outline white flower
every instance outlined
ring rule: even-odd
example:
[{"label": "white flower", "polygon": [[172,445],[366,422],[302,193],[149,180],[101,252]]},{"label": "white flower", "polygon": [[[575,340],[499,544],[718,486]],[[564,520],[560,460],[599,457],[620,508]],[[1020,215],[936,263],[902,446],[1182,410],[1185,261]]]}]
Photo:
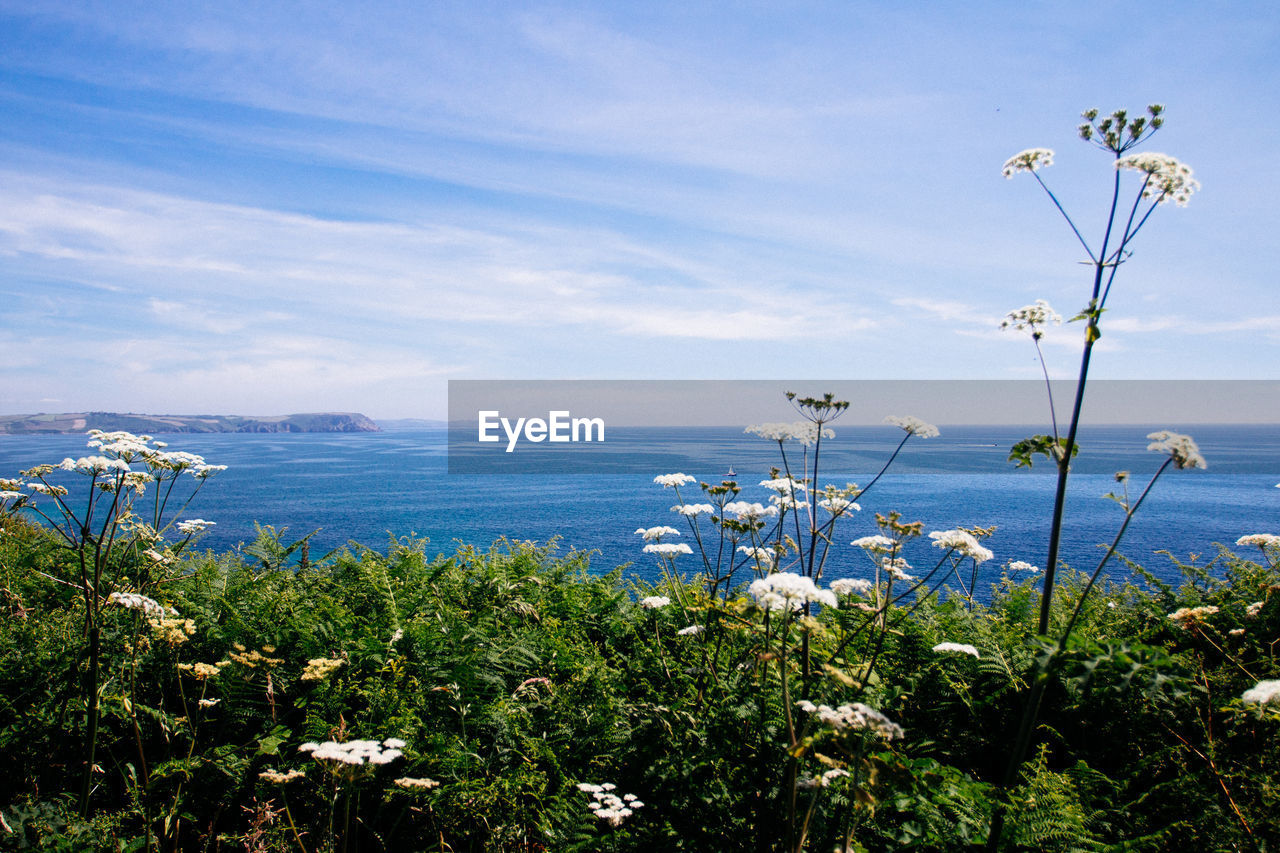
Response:
[{"label": "white flower", "polygon": [[[299,751],[309,753],[314,760],[339,765],[357,766],[366,764],[377,765],[387,764],[403,756],[401,749],[397,747],[384,748],[385,744],[372,740],[354,740],[343,743],[330,740],[319,744],[312,742],[305,743],[298,747]],[[403,745],[398,739],[387,739]]]},{"label": "white flower", "polygon": [[1264,549],[1271,547],[1280,547],[1280,535],[1259,533],[1243,536],[1236,540],[1236,545],[1241,546],[1254,546]]},{"label": "white flower", "polygon": [[763,438],[780,442],[791,440],[797,441],[805,446],[810,446],[816,443],[819,437],[826,438],[834,438],[835,434],[832,429],[824,427],[820,429],[818,425],[809,421],[798,421],[790,423],[773,422],[749,426],[743,431],[747,434],[757,435]]},{"label": "white flower", "polygon": [[925,439],[941,435],[938,428],[918,418],[911,416],[887,416],[883,422],[897,426],[912,435]]},{"label": "white flower", "polygon": [[695,624],[684,627],[676,632],[678,636],[686,636],[695,635],[702,632],[704,630],[702,625]]},{"label": "white flower", "polygon": [[894,540],[888,537],[877,534],[875,535],[865,536],[851,542],[851,545],[873,552],[887,552],[893,550],[896,544]]},{"label": "white flower", "polygon": [[770,496],[771,504],[781,509],[788,509],[794,511],[807,508],[810,504],[806,501],[796,500],[793,496],[786,494],[777,494]]},{"label": "white flower", "polygon": [[65,458],[58,467],[64,470],[75,471],[82,474],[99,475],[115,472],[120,473],[127,473],[131,470],[127,462],[121,459],[113,459],[103,456],[88,456],[77,459]]},{"label": "white flower", "polygon": [[613,826],[619,826],[625,818],[631,816],[635,809],[643,808],[644,804],[633,793],[620,796],[614,793],[616,786],[611,783],[596,785],[585,783],[578,783],[579,790],[592,795],[592,800],[587,807],[595,817]]},{"label": "white flower", "polygon": [[107,603],[130,609],[141,610],[146,616],[162,619],[165,615],[165,610],[159,603],[152,599],[137,593],[119,592],[112,592],[107,599]]},{"label": "white flower", "polygon": [[177,522],[175,526],[178,532],[184,535],[192,535],[203,531],[213,526],[216,526],[216,522],[208,521],[201,519],[192,519],[192,520]]},{"label": "white flower", "polygon": [[1014,174],[1025,171],[1033,172],[1040,168],[1052,165],[1054,153],[1052,150],[1044,148],[1030,148],[1022,151],[1007,160],[1002,169],[1002,174],[1007,178],[1012,178]]},{"label": "white flower", "polygon": [[215,698],[210,699],[200,699],[198,702],[199,707],[206,708],[214,707],[220,703],[221,699]]},{"label": "white flower", "polygon": [[905,581],[912,581],[917,579],[913,576],[908,574],[907,570],[912,568],[910,564],[903,558],[899,557],[895,558],[886,557],[881,560],[881,566],[889,575],[895,579]]},{"label": "white flower", "polygon": [[1200,453],[1196,442],[1188,435],[1175,433],[1165,430],[1151,433],[1147,437],[1152,440],[1147,449],[1151,451],[1165,452],[1171,456],[1177,468],[1207,468],[1206,462]]},{"label": "white flower", "polygon": [[1201,623],[1206,617],[1219,613],[1219,607],[1211,605],[1191,608],[1181,608],[1169,614],[1168,618],[1184,630],[1188,630],[1191,625]]},{"label": "white flower", "polygon": [[1041,329],[1049,324],[1061,325],[1062,318],[1049,304],[1046,300],[1038,299],[1033,304],[1024,306],[1008,313],[1001,324],[1001,329],[1029,330],[1038,341],[1042,334]]},{"label": "white flower", "polygon": [[433,788],[438,787],[440,783],[429,778],[421,778],[404,777],[394,780],[393,784],[403,789],[410,790],[429,790]]},{"label": "white flower", "polygon": [[800,700],[795,704],[808,713],[815,715],[820,723],[837,731],[848,730],[868,730],[877,735],[886,739],[902,738],[904,734],[902,727],[891,722],[886,716],[864,704],[856,702],[832,708],[826,705],[817,705],[807,700]]},{"label": "white flower", "polygon": [[778,507],[773,505],[766,507],[761,504],[744,501],[735,501],[724,504],[723,511],[727,514],[734,514],[740,521],[752,521],[767,517],[776,516],[779,512]]},{"label": "white flower", "polygon": [[644,546],[643,552],[648,553],[656,554],[662,557],[673,558],[678,555],[685,554],[692,554],[692,550],[689,545],[682,543],[657,543]]},{"label": "white flower", "polygon": [[18,491],[8,490],[2,490],[0,493],[0,500],[16,500],[27,497],[24,493]]},{"label": "white flower", "polygon": [[694,504],[684,504],[672,507],[671,510],[687,517],[694,517],[705,514],[714,514],[716,509],[713,505],[705,503],[696,503]]},{"label": "white flower", "polygon": [[1249,604],[1246,608],[1246,616],[1249,618],[1255,618],[1259,616],[1264,605],[1264,601],[1259,601]]},{"label": "white flower", "polygon": [[792,495],[797,491],[802,491],[807,489],[806,485],[789,477],[761,481],[759,485],[777,492],[781,495]]},{"label": "white flower", "polygon": [[743,546],[738,546],[737,551],[745,554],[767,567],[771,568],[776,565],[778,554],[772,548]]},{"label": "white flower", "polygon": [[690,483],[696,482],[696,478],[682,473],[675,473],[671,474],[659,475],[654,478],[654,483],[662,486],[666,488],[670,487],[675,488]]},{"label": "white flower", "polygon": [[1116,169],[1131,169],[1147,174],[1147,184],[1143,192],[1144,197],[1155,197],[1158,204],[1173,200],[1180,206],[1186,206],[1190,196],[1200,188],[1200,184],[1192,176],[1192,169],[1175,158],[1164,154],[1151,152],[1126,155],[1116,161]]},{"label": "white flower", "polygon": [[976,658],[980,657],[978,650],[972,645],[949,642],[943,642],[934,646],[932,651],[942,653],[958,653],[971,655]]},{"label": "white flower", "polygon": [[753,581],[749,587],[749,592],[762,609],[774,611],[799,609],[807,603],[817,603],[834,608],[838,606],[836,596],[831,591],[817,588],[811,578],[793,573],[780,572]]},{"label": "white flower", "polygon": [[658,609],[666,606],[670,604],[670,597],[662,596],[648,596],[640,599],[639,604],[642,608],[649,609]]},{"label": "white flower", "polygon": [[656,526],[648,528],[640,528],[635,531],[636,535],[641,535],[645,541],[653,542],[660,541],[663,536],[678,536],[682,534],[677,529],[667,526]]},{"label": "white flower", "polygon": [[960,529],[930,532],[928,536],[934,540],[934,546],[947,550],[954,550],[965,556],[972,557],[978,564],[994,558],[993,552],[981,545],[973,535]]},{"label": "white flower", "polygon": [[831,581],[829,585],[830,590],[837,595],[847,595],[856,593],[861,594],[866,594],[871,591],[872,585],[871,581],[864,579],[842,578]]},{"label": "white flower", "polygon": [[298,769],[292,769],[284,773],[273,770],[264,770],[259,773],[259,778],[269,783],[276,784],[284,784],[297,779],[305,777],[305,771]]},{"label": "white flower", "polygon": [[1007,570],[1012,571],[1038,572],[1040,568],[1026,561],[1017,560],[1011,562],[1006,566]]},{"label": "white flower", "polygon": [[1258,682],[1254,687],[1244,691],[1241,697],[1242,701],[1248,704],[1255,704],[1264,706],[1273,703],[1280,704],[1280,680],[1267,680]]},{"label": "white flower", "polygon": [[833,497],[820,500],[819,506],[833,514],[836,515],[849,511],[860,511],[861,507],[857,502],[841,497]]}]

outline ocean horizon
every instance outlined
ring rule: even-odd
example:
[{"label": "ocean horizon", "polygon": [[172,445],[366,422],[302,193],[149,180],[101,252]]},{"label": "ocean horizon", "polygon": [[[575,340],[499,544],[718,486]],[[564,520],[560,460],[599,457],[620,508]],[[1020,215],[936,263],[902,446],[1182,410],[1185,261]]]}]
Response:
[{"label": "ocean horizon", "polygon": [[[449,474],[447,430],[442,426],[366,433],[166,434],[171,449],[196,453],[229,469],[210,479],[183,516],[217,522],[197,543],[197,548],[229,552],[254,539],[254,522],[283,529],[285,542],[310,534],[312,558],[355,544],[385,552],[391,537],[427,537],[429,553],[451,553],[460,543],[485,548],[503,538],[558,543],[560,550],[592,551],[592,570],[606,572],[620,566],[641,579],[655,579],[657,567],[634,530],[663,523],[684,530],[684,519],[671,512],[676,494],[653,483],[653,476],[679,471],[716,484],[733,469],[745,500],[766,502],[769,491],[758,485],[779,462],[777,443],[743,434],[741,427],[612,428],[600,450],[608,461],[597,473],[562,473],[567,457],[542,447],[523,458],[541,460],[517,474]],[[1010,445],[1035,428],[1003,426],[943,427],[939,438],[910,440],[885,475],[860,501],[863,511],[839,520],[825,578],[868,576],[872,563],[849,541],[876,532],[875,513],[899,511],[905,520],[923,520],[926,530],[995,525],[997,529],[986,543],[997,555],[984,569],[979,591],[999,578],[1001,564],[1020,559],[1043,568],[1055,478],[1048,460],[1018,471],[1007,460]],[[1280,425],[1183,425],[1196,438],[1209,465],[1208,470],[1166,470],[1130,526],[1119,552],[1170,583],[1180,578],[1171,558],[1209,557],[1241,536],[1280,528]],[[1103,495],[1117,490],[1116,471],[1128,470],[1131,497],[1136,498],[1164,457],[1146,451],[1148,426],[1104,426],[1081,429],[1081,450],[1070,483],[1061,558],[1073,568],[1092,570],[1123,520],[1123,510]],[[819,484],[869,483],[903,437],[895,427],[849,426],[823,445]],[[11,476],[37,464],[90,453],[81,435],[0,436],[0,476]],[[917,566],[932,565],[939,554],[919,540],[905,554]],[[1131,572],[1118,560],[1108,570],[1113,579],[1129,578]],[[682,491],[687,503],[704,500],[696,486]],[[693,574],[700,565],[694,556],[677,565]]]}]

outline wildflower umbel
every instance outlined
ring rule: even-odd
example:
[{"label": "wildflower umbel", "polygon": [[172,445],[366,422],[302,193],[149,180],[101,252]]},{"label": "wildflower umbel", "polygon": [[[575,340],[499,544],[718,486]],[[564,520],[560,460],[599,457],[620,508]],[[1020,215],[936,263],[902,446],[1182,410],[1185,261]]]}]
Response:
[{"label": "wildflower umbel", "polygon": [[984,562],[993,558],[993,552],[981,545],[975,536],[967,531],[958,529],[943,531],[935,531],[928,534],[929,538],[933,539],[934,546],[944,549],[953,550],[965,556],[973,558],[977,563]]},{"label": "wildflower umbel", "polygon": [[689,545],[682,543],[652,543],[644,546],[643,551],[646,553],[651,553],[663,557],[671,559],[679,555],[693,553]]},{"label": "wildflower umbel", "polygon": [[932,651],[942,653],[954,653],[971,655],[976,658],[980,657],[979,651],[973,645],[951,642],[943,642],[934,646]]},{"label": "wildflower umbel", "polygon": [[1280,680],[1265,680],[1257,683],[1254,687],[1244,691],[1241,698],[1244,703],[1262,706],[1270,704],[1280,704]]},{"label": "wildflower umbel", "polygon": [[872,585],[871,581],[864,579],[842,578],[831,581],[828,588],[836,595],[866,594],[871,591]]},{"label": "wildflower umbel", "polygon": [[1049,304],[1046,300],[1038,299],[1032,304],[1024,306],[1008,313],[1001,324],[1001,329],[1025,330],[1030,332],[1035,340],[1039,340],[1043,335],[1043,329],[1049,325],[1061,325],[1062,317]]},{"label": "wildflower umbel", "polygon": [[897,426],[913,436],[926,439],[940,435],[937,427],[913,416],[887,416],[883,422]]},{"label": "wildflower umbel", "polygon": [[806,447],[815,444],[819,438],[834,438],[835,434],[833,430],[809,421],[798,421],[790,423],[774,422],[748,426],[743,432],[781,443],[785,441],[796,441]]},{"label": "wildflower umbel", "polygon": [[682,473],[674,473],[672,474],[659,475],[654,478],[654,483],[662,486],[665,488],[674,488],[691,483],[696,482],[696,478]]},{"label": "wildflower umbel", "polygon": [[748,588],[750,593],[762,609],[773,611],[788,610],[797,610],[809,603],[816,603],[834,608],[838,606],[835,594],[829,590],[819,589],[809,577],[787,572],[780,572],[753,581]]},{"label": "wildflower umbel", "polygon": [[1200,184],[1192,176],[1192,169],[1170,155],[1152,152],[1125,155],[1116,161],[1116,168],[1135,170],[1146,174],[1146,184],[1141,195],[1146,198],[1153,198],[1157,204],[1172,200],[1179,206],[1186,206],[1191,195],[1200,188]]},{"label": "wildflower umbel", "polygon": [[119,592],[112,592],[107,599],[107,603],[130,609],[142,611],[144,615],[157,619],[163,619],[165,615],[165,609],[155,600],[137,593]]},{"label": "wildflower umbel", "polygon": [[1280,535],[1259,533],[1246,535],[1237,539],[1235,544],[1239,546],[1255,546],[1264,550],[1268,548],[1280,548]]},{"label": "wildflower umbel", "polygon": [[1175,433],[1165,430],[1151,433],[1147,436],[1151,441],[1147,448],[1149,451],[1164,452],[1171,456],[1176,467],[1180,469],[1189,468],[1195,468],[1206,469],[1207,465],[1195,441],[1188,435]]},{"label": "wildflower umbel", "polygon": [[406,745],[404,741],[394,738],[389,738],[381,742],[370,740],[356,740],[345,742],[328,741],[322,743],[308,742],[297,747],[300,752],[308,753],[317,761],[334,765],[356,766],[389,764],[403,755],[402,748]]},{"label": "wildflower umbel", "polygon": [[646,542],[659,542],[665,536],[677,536],[681,535],[679,530],[668,526],[657,526],[648,528],[640,528],[635,531],[636,535],[641,535]]},{"label": "wildflower umbel", "polygon": [[1054,152],[1046,148],[1030,148],[1022,151],[1007,160],[1002,169],[1002,175],[1008,179],[1020,172],[1034,172],[1038,169],[1052,165]]},{"label": "wildflower umbel", "polygon": [[795,703],[800,709],[815,716],[819,723],[837,731],[851,730],[856,731],[866,730],[887,740],[904,737],[902,726],[892,722],[882,713],[862,703],[843,704],[834,708],[826,705],[817,705],[807,700],[801,700]]},{"label": "wildflower umbel", "polygon": [[1206,618],[1219,612],[1219,607],[1210,605],[1191,608],[1181,608],[1169,614],[1168,618],[1182,629],[1189,630],[1192,625],[1201,625]]},{"label": "wildflower umbel", "polygon": [[304,681],[322,681],[339,668],[345,664],[345,659],[314,658],[309,660],[307,666],[299,678]]},{"label": "wildflower umbel", "polygon": [[649,596],[640,599],[639,604],[642,608],[649,609],[658,609],[666,606],[670,604],[670,597],[662,596]]},{"label": "wildflower umbel", "polygon": [[619,825],[636,810],[645,806],[635,794],[619,795],[615,793],[617,787],[611,783],[596,784],[588,783],[580,783],[577,787],[582,792],[591,794],[592,799],[587,808],[599,819],[615,827]]}]

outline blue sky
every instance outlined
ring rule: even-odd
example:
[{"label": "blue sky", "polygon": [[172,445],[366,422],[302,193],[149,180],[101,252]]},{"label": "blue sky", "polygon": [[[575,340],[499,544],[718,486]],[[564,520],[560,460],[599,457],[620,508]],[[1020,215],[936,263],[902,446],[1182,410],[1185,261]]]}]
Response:
[{"label": "blue sky", "polygon": [[[443,417],[448,378],[737,379],[1017,379],[1038,372],[1029,341],[996,329],[1005,311],[1044,297],[1065,313],[1083,307],[1089,283],[1078,246],[1032,179],[1003,180],[1002,161],[1032,145],[1056,149],[1056,164],[1043,174],[1090,235],[1100,226],[1112,174],[1107,156],[1075,138],[1079,110],[1167,104],[1167,124],[1147,146],[1190,163],[1203,187],[1186,208],[1161,207],[1141,236],[1113,294],[1094,368],[1098,378],[1276,379],[1280,355],[1276,223],[1280,13],[1264,3],[315,3],[0,3],[0,412],[115,410],[262,414],[355,409],[376,417]],[[1052,332],[1045,348],[1055,376],[1074,373],[1079,327]]]}]

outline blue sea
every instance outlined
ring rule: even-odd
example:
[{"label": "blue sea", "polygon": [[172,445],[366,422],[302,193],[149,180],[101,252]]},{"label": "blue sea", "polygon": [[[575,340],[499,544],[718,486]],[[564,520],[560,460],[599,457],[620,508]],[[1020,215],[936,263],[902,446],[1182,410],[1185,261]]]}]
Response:
[{"label": "blue sea", "polygon": [[[627,572],[651,580],[657,569],[634,530],[660,524],[683,528],[683,520],[670,511],[676,495],[652,483],[654,475],[679,471],[716,483],[733,467],[746,500],[766,502],[770,492],[757,485],[779,461],[777,445],[735,428],[613,428],[604,447],[617,458],[616,473],[582,475],[557,473],[449,475],[445,428],[346,434],[187,434],[164,436],[172,450],[189,450],[229,469],[210,480],[185,514],[217,522],[198,544],[216,551],[232,550],[254,538],[254,521],[287,529],[287,542],[317,530],[312,540],[312,557],[355,543],[383,551],[391,536],[426,536],[432,552],[452,552],[460,542],[486,547],[501,537],[545,542],[556,536],[561,549],[593,550],[592,566],[601,572],[625,565]],[[872,566],[850,540],[876,532],[875,513],[896,510],[930,530],[977,525],[998,527],[986,544],[997,554],[987,580],[998,578],[998,565],[1016,559],[1044,566],[1054,485],[1051,464],[1016,471],[1006,460],[1011,444],[1034,431],[1024,427],[944,427],[941,438],[910,440],[888,472],[861,501],[862,511],[840,521],[826,576],[866,576]],[[1180,579],[1164,549],[1182,559],[1216,554],[1215,543],[1232,544],[1240,535],[1280,530],[1280,426],[1218,426],[1182,427],[1197,438],[1209,470],[1167,470],[1130,526],[1120,552],[1171,582]],[[1074,567],[1092,570],[1123,519],[1122,509],[1102,496],[1116,489],[1115,471],[1131,471],[1130,490],[1135,498],[1165,457],[1145,450],[1149,428],[1110,426],[1081,430],[1081,452],[1071,478],[1061,558]],[[846,427],[823,445],[820,483],[869,483],[904,434],[891,427]],[[88,454],[83,436],[0,436],[0,476],[11,476],[35,464]],[[938,555],[922,540],[906,557],[918,566],[932,565]],[[696,487],[683,493],[690,503],[702,499]],[[1118,563],[1111,568],[1113,577],[1125,577],[1128,570]]]}]

